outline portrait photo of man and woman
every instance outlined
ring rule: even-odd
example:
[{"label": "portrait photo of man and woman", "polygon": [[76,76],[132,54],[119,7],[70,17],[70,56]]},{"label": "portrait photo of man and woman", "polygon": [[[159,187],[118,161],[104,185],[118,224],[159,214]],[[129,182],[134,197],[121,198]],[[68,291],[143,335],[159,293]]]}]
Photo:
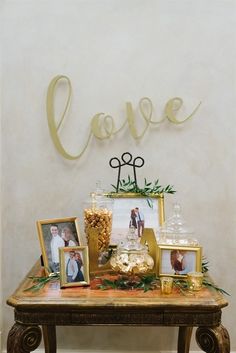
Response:
[{"label": "portrait photo of man and woman", "polygon": [[144,215],[140,209],[138,208],[140,207],[136,207],[133,209],[131,209],[130,216],[129,228],[133,227],[135,229],[138,236],[139,237],[141,237],[143,233],[145,225],[145,220]]},{"label": "portrait photo of man and woman", "polygon": [[183,250],[177,250],[172,250],[170,254],[170,260],[171,266],[174,272],[174,274],[179,275],[184,275],[195,270],[196,262],[196,260],[194,256],[194,253]]},{"label": "portrait photo of man and woman", "polygon": [[78,224],[76,218],[68,218],[63,220],[57,219],[53,220],[39,221],[37,223],[41,248],[43,257],[44,265],[48,268],[50,272],[59,272],[60,270],[59,252],[59,248],[64,247],[70,247],[77,246],[81,245],[79,237],[79,233]]},{"label": "portrait photo of man and woman", "polygon": [[83,263],[82,254],[81,252],[74,249],[71,249],[69,252],[65,253],[65,260],[64,264],[65,266],[66,280],[68,283],[75,282],[80,282],[84,281],[83,267]]},{"label": "portrait photo of man and woman", "polygon": [[160,274],[181,276],[183,275],[187,275],[187,273],[195,271],[200,271],[201,267],[201,247],[196,247],[191,249],[185,248],[172,248],[168,249],[162,248],[165,246],[159,246],[160,251],[159,255],[160,259],[160,267],[159,272]]},{"label": "portrait photo of man and woman", "polygon": [[155,232],[159,226],[159,215],[158,204],[157,200],[152,201],[154,206],[150,207],[146,199],[147,198],[118,198],[114,199],[113,210],[112,231],[110,244],[118,244],[126,239],[127,233],[130,227],[134,227],[137,236],[141,238],[142,235],[145,228],[153,228]]},{"label": "portrait photo of man and woman", "polygon": [[88,250],[88,246],[78,246],[76,247],[64,247],[59,249],[60,259],[60,277],[61,287],[83,286],[87,286],[89,283],[89,271]]}]

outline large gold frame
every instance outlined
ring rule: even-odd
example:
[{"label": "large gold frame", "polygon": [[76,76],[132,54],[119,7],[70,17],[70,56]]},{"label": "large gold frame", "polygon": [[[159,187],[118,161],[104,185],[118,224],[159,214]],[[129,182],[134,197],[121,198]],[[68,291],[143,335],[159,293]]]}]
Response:
[{"label": "large gold frame", "polygon": [[63,224],[70,223],[74,223],[78,239],[76,239],[76,240],[80,246],[81,244],[82,246],[81,239],[79,228],[79,221],[77,217],[69,217],[65,218],[59,218],[53,219],[39,220],[36,222],[38,233],[39,240],[42,253],[43,264],[44,264],[46,274],[48,275],[53,272],[50,268],[49,263],[48,257],[47,253],[50,252],[47,248],[46,242],[45,235],[43,231],[43,226],[46,225]]},{"label": "large gold frame", "polygon": [[149,199],[156,199],[157,201],[158,208],[159,214],[157,215],[159,223],[161,226],[164,222],[165,217],[164,208],[164,194],[149,194],[148,196],[142,195],[138,193],[106,193],[105,196],[116,199],[117,198],[130,198]]},{"label": "large gold frame", "polygon": [[188,246],[170,245],[166,245],[162,244],[164,245],[158,245],[157,250],[158,275],[161,276],[183,277],[187,277],[187,273],[185,274],[176,274],[168,272],[163,272],[162,269],[162,255],[164,250],[167,250],[171,252],[173,250],[177,250],[189,252],[194,252],[196,253],[195,266],[190,272],[201,272],[202,270],[202,247],[200,246]]}]

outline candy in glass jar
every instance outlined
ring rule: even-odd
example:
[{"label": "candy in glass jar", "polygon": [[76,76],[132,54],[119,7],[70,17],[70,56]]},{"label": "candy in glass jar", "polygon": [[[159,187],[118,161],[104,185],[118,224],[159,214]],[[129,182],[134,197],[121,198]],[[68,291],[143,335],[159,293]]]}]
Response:
[{"label": "candy in glass jar", "polygon": [[85,203],[84,212],[84,228],[87,239],[89,242],[89,234],[88,229],[93,228],[98,229],[98,248],[99,252],[103,252],[108,248],[110,240],[112,225],[112,200],[109,199],[101,195],[94,193],[91,194],[91,199]]},{"label": "candy in glass jar", "polygon": [[154,261],[152,257],[148,254],[148,250],[146,246],[141,244],[138,240],[138,236],[135,233],[135,229],[131,227],[127,235],[127,241],[123,244],[119,245],[117,249],[113,254],[110,261],[111,266],[114,271],[120,274],[131,276],[135,275],[144,274],[148,272],[153,269],[154,265]]}]

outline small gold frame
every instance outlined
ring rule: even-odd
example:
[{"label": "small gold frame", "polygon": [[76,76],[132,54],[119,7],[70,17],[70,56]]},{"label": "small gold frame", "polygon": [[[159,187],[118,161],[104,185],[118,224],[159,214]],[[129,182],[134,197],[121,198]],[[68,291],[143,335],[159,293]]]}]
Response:
[{"label": "small gold frame", "polygon": [[[79,221],[77,217],[68,217],[66,218],[60,218],[52,219],[40,220],[36,222],[38,233],[40,245],[42,253],[43,262],[45,269],[46,274],[48,275],[53,272],[59,272],[59,251],[58,249],[58,254],[57,258],[58,262],[58,270],[54,267],[52,259],[51,242],[52,236],[50,230],[52,226],[58,226],[58,233],[60,237],[63,228],[68,227],[72,230],[73,242],[73,246],[82,246],[79,228]],[[58,246],[59,244],[62,248],[66,244],[62,242],[58,242]],[[59,249],[59,245],[57,248]]]},{"label": "small gold frame", "polygon": [[188,272],[201,272],[202,268],[202,246],[192,246],[166,245],[158,245],[157,251],[158,261],[158,276],[186,277]]},{"label": "small gold frame", "polygon": [[[64,247],[59,249],[60,261],[60,280],[61,288],[67,287],[82,286],[88,286],[90,282],[89,271],[89,267],[88,246],[78,246],[76,247]],[[68,264],[71,260],[72,257],[72,266],[73,272],[69,273],[68,270],[69,267]],[[69,257],[71,253],[71,258]]]}]

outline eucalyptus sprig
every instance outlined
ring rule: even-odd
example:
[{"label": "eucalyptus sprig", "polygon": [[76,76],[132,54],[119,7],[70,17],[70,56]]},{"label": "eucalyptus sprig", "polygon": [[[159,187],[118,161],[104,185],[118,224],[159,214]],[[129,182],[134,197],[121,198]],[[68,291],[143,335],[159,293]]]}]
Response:
[{"label": "eucalyptus sprig", "polygon": [[29,276],[29,277],[32,281],[35,284],[30,287],[25,289],[24,291],[30,291],[35,292],[41,289],[49,282],[55,282],[59,280],[60,278],[60,273],[58,272],[53,272],[48,275],[50,276]]}]

